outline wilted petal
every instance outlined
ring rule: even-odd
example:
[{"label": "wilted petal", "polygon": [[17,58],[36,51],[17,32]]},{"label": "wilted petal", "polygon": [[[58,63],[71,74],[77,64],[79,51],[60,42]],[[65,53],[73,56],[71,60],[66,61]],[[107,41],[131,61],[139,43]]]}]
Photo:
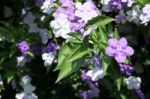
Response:
[{"label": "wilted petal", "polygon": [[115,58],[118,63],[122,63],[125,62],[126,58],[126,56],[124,54],[120,53],[118,53],[115,57]]},{"label": "wilted petal", "polygon": [[127,47],[125,50],[125,54],[126,52],[127,56],[130,56],[134,54],[134,51],[132,47],[128,46]]},{"label": "wilted petal", "polygon": [[116,39],[112,38],[108,40],[108,42],[109,46],[116,47],[118,43],[118,40]]},{"label": "wilted petal", "polygon": [[106,55],[110,56],[114,56],[115,52],[115,50],[111,47],[107,47],[105,52],[106,54]]},{"label": "wilted petal", "polygon": [[122,47],[126,47],[128,43],[127,42],[126,37],[125,39],[124,37],[119,40],[119,45]]}]

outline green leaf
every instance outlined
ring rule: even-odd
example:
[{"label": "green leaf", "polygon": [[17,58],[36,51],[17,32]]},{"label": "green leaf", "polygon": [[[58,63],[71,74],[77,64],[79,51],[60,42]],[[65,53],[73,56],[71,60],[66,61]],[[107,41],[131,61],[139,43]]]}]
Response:
[{"label": "green leaf", "polygon": [[67,62],[75,61],[76,60],[83,57],[85,55],[91,52],[91,49],[89,47],[82,45],[84,46],[80,46],[80,47],[74,54],[73,53],[71,57],[70,55],[70,58]]},{"label": "green leaf", "polygon": [[73,62],[66,62],[62,65],[61,66],[58,78],[57,77],[56,83],[63,79],[64,78],[77,71],[81,66],[84,62],[84,58],[80,58],[82,59],[79,59]]},{"label": "green leaf", "polygon": [[106,44],[107,44],[108,40],[108,33],[105,28],[106,27],[103,27],[99,26],[99,32],[100,42],[102,42]]},{"label": "green leaf", "polygon": [[58,64],[56,69],[58,70],[59,68],[59,75],[56,82],[58,82],[64,78],[78,70],[80,68],[84,61],[84,56],[88,54],[91,51],[86,44],[78,44],[72,45],[69,43],[68,43],[64,45],[60,51],[58,57]]},{"label": "green leaf", "polygon": [[7,78],[7,83],[9,84],[13,79],[15,75],[15,72],[11,71],[7,71],[5,75],[6,80]]},{"label": "green leaf", "polygon": [[89,28],[93,26],[93,25],[100,26],[104,26],[112,22],[113,20],[114,22],[114,19],[110,17],[106,16],[98,16],[94,18],[89,21],[86,28],[88,29]]},{"label": "green leaf", "polygon": [[150,1],[148,0],[137,0],[138,3],[143,6],[148,3],[150,3]]},{"label": "green leaf", "polygon": [[108,67],[110,64],[112,59],[105,55],[103,51],[101,54],[101,59],[102,65],[104,72],[104,74],[106,74]]},{"label": "green leaf", "polygon": [[118,32],[116,28],[115,27],[115,31],[113,33],[114,38],[119,39],[120,37]]}]

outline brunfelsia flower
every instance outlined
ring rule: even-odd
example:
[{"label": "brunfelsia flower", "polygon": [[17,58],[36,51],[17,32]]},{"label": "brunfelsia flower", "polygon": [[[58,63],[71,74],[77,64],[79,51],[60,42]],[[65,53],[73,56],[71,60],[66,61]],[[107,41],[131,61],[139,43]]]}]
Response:
[{"label": "brunfelsia flower", "polygon": [[122,10],[127,7],[127,0],[125,0],[125,3],[124,0],[111,0],[108,5],[109,7],[109,9],[114,10],[118,9],[121,10]]},{"label": "brunfelsia flower", "polygon": [[76,9],[78,10],[75,11],[75,15],[78,17],[82,18],[82,20],[84,20],[86,22],[91,19],[99,15],[99,12],[95,5],[91,2],[93,1],[90,2],[89,0],[87,3],[86,1],[83,5],[81,2],[77,2],[76,5]]},{"label": "brunfelsia flower", "polygon": [[52,63],[55,57],[55,53],[54,52],[50,52],[48,53],[44,53],[42,54],[42,58],[44,61],[44,66],[47,66],[45,67],[50,66],[51,66]]},{"label": "brunfelsia flower", "polygon": [[150,20],[150,4],[146,4],[142,10],[142,14],[140,15],[140,19],[142,22],[140,23],[147,25]]},{"label": "brunfelsia flower", "polygon": [[57,37],[61,37],[65,39],[68,39],[69,37],[69,35],[67,35],[70,31],[71,33],[70,24],[69,26],[69,21],[66,16],[62,14],[63,15],[61,15],[56,19],[52,21],[51,22],[50,24],[53,30],[53,32],[56,38]]},{"label": "brunfelsia flower", "polygon": [[134,69],[132,69],[134,68],[127,64],[119,64],[121,73],[124,74],[128,75],[129,76],[130,76]]},{"label": "brunfelsia flower", "polygon": [[114,38],[110,38],[108,41],[108,47],[107,47],[105,52],[106,54],[107,55],[115,58],[115,59],[118,63],[122,63],[125,62],[127,56],[130,56],[134,54],[134,51],[132,47],[128,46],[128,44],[126,38],[122,38],[119,40],[118,40]]},{"label": "brunfelsia flower", "polygon": [[140,17],[141,12],[138,6],[133,6],[131,11],[130,9],[127,13],[127,19],[129,22],[133,22],[132,21],[137,24],[141,23],[140,22],[139,15]]},{"label": "brunfelsia flower", "polygon": [[55,0],[45,0],[42,6],[41,7],[43,13],[48,14],[51,12],[51,9],[54,5]]},{"label": "brunfelsia flower", "polygon": [[26,56],[27,52],[31,49],[30,48],[26,41],[22,41],[17,44],[18,48],[24,56],[25,54]]},{"label": "brunfelsia flower", "polygon": [[124,84],[126,84],[128,89],[131,90],[133,89],[138,90],[141,88],[141,78],[139,77],[130,76],[130,77],[125,79],[124,82]]}]

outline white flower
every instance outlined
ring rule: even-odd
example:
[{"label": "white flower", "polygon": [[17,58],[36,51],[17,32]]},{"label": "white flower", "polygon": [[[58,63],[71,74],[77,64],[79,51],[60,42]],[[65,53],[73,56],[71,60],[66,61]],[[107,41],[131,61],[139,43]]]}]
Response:
[{"label": "white flower", "polygon": [[140,89],[141,85],[141,78],[139,77],[130,76],[130,77],[125,79],[124,82],[126,84],[128,89],[130,90],[135,89],[135,90]]},{"label": "white flower", "polygon": [[85,74],[90,77],[91,77],[92,81],[98,81],[98,80],[103,78],[104,76],[104,72],[102,68],[100,68],[96,67],[94,70],[90,70]]},{"label": "white flower", "polygon": [[51,12],[51,9],[54,5],[54,1],[57,1],[55,0],[45,0],[42,6],[41,7],[43,13],[48,14]]},{"label": "white flower", "polygon": [[148,4],[146,5],[145,5],[142,11],[142,14],[140,15],[140,19],[142,22],[140,23],[147,25],[150,20],[150,5]]},{"label": "white flower", "polygon": [[27,85],[31,82],[31,78],[27,75],[25,77],[24,75],[21,79],[21,82],[20,83],[22,87],[26,86]]},{"label": "white flower", "polygon": [[131,7],[135,1],[136,0],[128,0],[127,5],[129,7]]},{"label": "white flower", "polygon": [[1,75],[0,76],[0,86],[4,85],[3,84],[3,81]]},{"label": "white flower", "polygon": [[55,57],[55,53],[54,52],[50,52],[48,53],[44,53],[42,54],[42,58],[44,61],[44,66],[46,66],[46,67],[51,65]]},{"label": "white flower", "polygon": [[69,35],[67,35],[70,31],[71,33],[70,25],[69,27],[69,22],[66,16],[64,15],[60,15],[58,18],[52,21],[51,20],[50,26],[52,27],[54,35],[56,36],[54,37],[61,37],[65,39],[68,39],[69,37]]},{"label": "white flower", "polygon": [[141,14],[140,17],[141,22],[142,20],[141,24],[143,24],[147,25],[150,20],[150,16],[146,14]]},{"label": "white flower", "polygon": [[35,92],[35,87],[30,84],[27,85],[23,87],[25,93],[28,94],[32,94],[33,92],[34,90]]},{"label": "white flower", "polygon": [[131,9],[133,10],[128,11],[127,14],[128,15],[127,18],[128,21],[131,22],[133,21],[134,23],[139,24],[140,21],[139,18],[141,12],[138,6],[135,6]]},{"label": "white flower", "polygon": [[33,93],[29,95],[23,92],[19,93],[17,93],[15,97],[17,98],[15,99],[38,99],[38,97]]},{"label": "white flower", "polygon": [[21,67],[25,65],[27,61],[25,57],[24,56],[20,56],[18,57],[17,58],[17,66],[21,66]]},{"label": "white flower", "polygon": [[75,11],[75,15],[81,18],[86,22],[95,17],[99,15],[99,13],[95,6],[92,2],[87,2],[83,4],[80,3],[82,2],[77,2],[76,5],[76,9],[78,10]]},{"label": "white flower", "polygon": [[143,11],[142,9],[143,13],[150,14],[150,4],[146,4],[143,9]]}]

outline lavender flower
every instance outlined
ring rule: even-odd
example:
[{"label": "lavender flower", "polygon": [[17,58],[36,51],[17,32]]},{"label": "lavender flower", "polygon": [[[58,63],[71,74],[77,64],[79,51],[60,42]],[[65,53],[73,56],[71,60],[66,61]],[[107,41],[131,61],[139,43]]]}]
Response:
[{"label": "lavender flower", "polygon": [[87,3],[86,1],[83,5],[79,2],[76,3],[76,5],[77,11],[76,9],[75,14],[76,16],[81,18],[86,22],[91,19],[99,15],[99,12],[95,5],[91,2],[93,1],[90,2],[89,0]]},{"label": "lavender flower", "polygon": [[24,56],[25,55],[27,54],[27,53],[30,49],[29,45],[25,42],[27,41],[22,41],[17,44],[18,48]]},{"label": "lavender flower", "polygon": [[130,76],[134,69],[132,69],[134,68],[129,65],[125,64],[119,64],[121,73],[124,74],[128,75],[129,76]]},{"label": "lavender flower", "polygon": [[106,54],[107,55],[115,58],[115,59],[118,63],[122,63],[125,62],[127,56],[130,56],[134,54],[134,51],[132,47],[126,45],[128,44],[126,38],[122,38],[119,40],[112,38],[111,37],[108,41],[108,47],[107,47],[105,52]]}]

